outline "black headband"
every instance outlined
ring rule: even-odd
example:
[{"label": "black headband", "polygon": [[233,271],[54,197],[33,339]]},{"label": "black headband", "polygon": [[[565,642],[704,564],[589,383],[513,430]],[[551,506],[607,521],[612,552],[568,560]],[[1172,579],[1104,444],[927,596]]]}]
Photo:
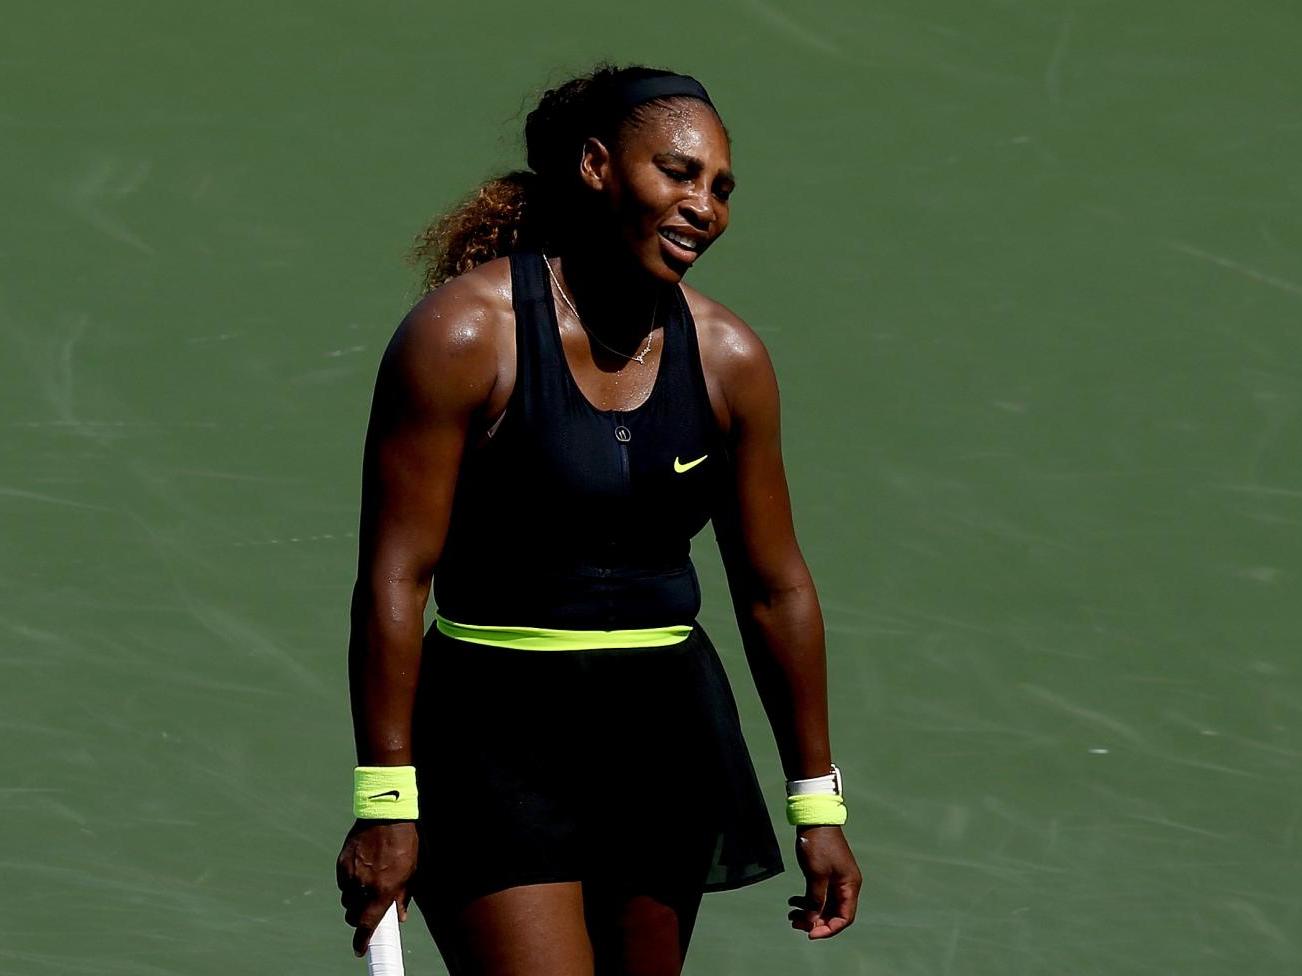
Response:
[{"label": "black headband", "polygon": [[699,99],[714,108],[705,88],[695,79],[689,76],[673,74],[639,79],[628,82],[618,87],[612,94],[612,106],[615,110],[618,118],[622,118],[637,105],[651,100],[678,97],[689,97]]}]

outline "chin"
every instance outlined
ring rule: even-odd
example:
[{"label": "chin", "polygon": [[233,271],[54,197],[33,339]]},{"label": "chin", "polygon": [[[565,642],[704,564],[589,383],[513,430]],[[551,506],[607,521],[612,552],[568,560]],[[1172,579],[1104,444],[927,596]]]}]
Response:
[{"label": "chin", "polygon": [[688,270],[690,270],[690,266],[681,267],[677,267],[667,261],[660,262],[661,269],[654,276],[669,283],[678,283],[685,277]]},{"label": "chin", "polygon": [[669,283],[678,283],[684,278],[695,262],[680,261],[669,255],[665,254],[659,243],[658,234],[656,239],[650,243],[651,251],[648,260],[643,260],[643,266],[654,277]]}]

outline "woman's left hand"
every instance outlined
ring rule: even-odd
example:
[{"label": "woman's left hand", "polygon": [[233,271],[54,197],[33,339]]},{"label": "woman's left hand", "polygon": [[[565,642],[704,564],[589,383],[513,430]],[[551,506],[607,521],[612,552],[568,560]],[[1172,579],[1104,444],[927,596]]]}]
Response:
[{"label": "woman's left hand", "polygon": [[862,875],[840,827],[831,825],[797,827],[796,850],[797,862],[806,879],[806,894],[791,897],[788,902],[792,909],[788,916],[793,928],[807,932],[810,939],[826,938],[836,934],[851,924],[855,916]]}]

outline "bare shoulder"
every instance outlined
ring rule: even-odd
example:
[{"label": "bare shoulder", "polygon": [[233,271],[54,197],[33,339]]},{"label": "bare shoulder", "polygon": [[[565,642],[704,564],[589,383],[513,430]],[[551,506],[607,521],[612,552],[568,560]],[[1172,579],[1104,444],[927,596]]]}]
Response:
[{"label": "bare shoulder", "polygon": [[776,387],[776,380],[768,350],[756,332],[738,315],[723,304],[684,284],[683,291],[696,326],[703,370],[713,393],[717,390],[731,407],[761,391]]},{"label": "bare shoulder", "polygon": [[473,357],[495,343],[503,327],[512,321],[510,281],[506,258],[491,261],[447,282],[423,296],[410,310],[396,330],[391,347],[424,358],[429,354],[440,360]]},{"label": "bare shoulder", "polygon": [[491,393],[501,368],[503,353],[513,349],[514,328],[508,260],[503,257],[483,264],[427,293],[410,309],[394,333],[385,353],[381,374],[410,391],[444,398],[469,399],[477,406]]}]

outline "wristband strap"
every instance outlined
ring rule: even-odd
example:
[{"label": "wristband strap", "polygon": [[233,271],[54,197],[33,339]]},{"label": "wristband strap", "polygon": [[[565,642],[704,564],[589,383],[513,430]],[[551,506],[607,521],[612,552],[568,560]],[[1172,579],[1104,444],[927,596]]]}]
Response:
[{"label": "wristband strap", "polygon": [[830,794],[798,794],[787,797],[786,808],[788,822],[793,826],[812,825],[841,825],[847,821],[847,810],[843,799],[840,795]]},{"label": "wristband strap", "polygon": [[357,766],[354,771],[353,812],[357,819],[418,819],[418,795],[414,766]]},{"label": "wristband strap", "polygon": [[841,774],[839,768],[831,762],[831,773],[822,776],[804,779],[787,780],[786,785],[787,796],[805,794],[830,794],[843,795],[843,790]]}]

